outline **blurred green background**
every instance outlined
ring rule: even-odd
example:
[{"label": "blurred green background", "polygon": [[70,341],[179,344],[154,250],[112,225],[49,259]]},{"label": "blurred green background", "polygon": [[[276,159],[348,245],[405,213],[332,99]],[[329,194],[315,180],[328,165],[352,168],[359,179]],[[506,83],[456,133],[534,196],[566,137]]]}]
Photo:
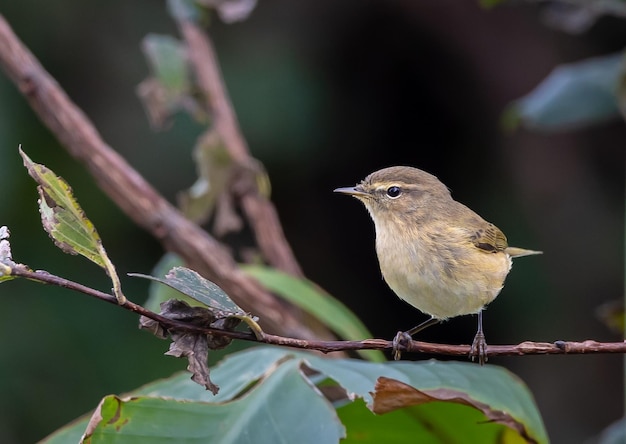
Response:
[{"label": "blurred green background", "polygon": [[[356,202],[331,193],[335,187],[352,185],[377,168],[399,164],[414,165],[433,173],[452,189],[453,196],[501,228],[512,245],[543,250],[545,255],[517,260],[501,295],[484,314],[487,341],[493,344],[560,340],[621,340],[593,315],[600,303],[622,298],[624,227],[624,125],[618,121],[566,133],[536,134],[523,129],[506,135],[499,122],[508,103],[530,91],[558,64],[623,49],[626,31],[621,21],[607,17],[579,36],[545,27],[543,5],[522,2],[484,11],[476,2],[327,0],[261,1],[248,21],[227,26],[215,18],[210,28],[234,105],[253,155],[264,163],[272,179],[273,196],[287,235],[307,275],[354,310],[377,337],[388,338],[422,320],[423,316],[396,298],[381,279],[375,258],[373,228],[364,209]],[[103,395],[124,392],[185,367],[186,363],[162,355],[168,344],[138,330],[136,316],[84,296],[32,283],[11,281],[0,286],[3,351],[0,366],[0,443],[34,442],[96,405]],[[139,45],[146,33],[177,33],[162,1],[3,1],[0,10],[19,36],[96,125],[105,139],[170,200],[194,181],[195,169],[189,153],[202,128],[181,114],[169,131],[152,132],[134,88],[149,72]],[[0,73],[0,223],[10,227],[14,259],[106,291],[110,283],[93,263],[57,251],[40,227],[34,184],[23,169],[17,150],[19,143],[34,161],[45,164],[69,181],[120,272],[148,273],[164,251],[117,209],[41,124],[4,73]],[[553,442],[584,442],[623,414],[622,356],[495,357],[490,362],[516,372],[533,391]],[[421,339],[466,344],[474,335],[475,319],[465,316],[425,331]],[[139,303],[146,298],[147,282],[124,277],[125,293]]]}]

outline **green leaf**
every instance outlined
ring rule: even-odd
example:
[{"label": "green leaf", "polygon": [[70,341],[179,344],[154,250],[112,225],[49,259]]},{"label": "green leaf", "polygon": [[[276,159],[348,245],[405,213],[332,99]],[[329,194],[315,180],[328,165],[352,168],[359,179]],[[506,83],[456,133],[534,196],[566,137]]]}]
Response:
[{"label": "green leaf", "polygon": [[192,90],[191,76],[186,49],[183,43],[171,36],[150,34],[143,39],[141,47],[150,67],[152,75],[140,83],[137,89],[137,93],[146,111],[152,127],[158,130],[165,128],[171,121],[171,116],[180,109],[188,111],[196,120],[204,122],[207,120],[206,112],[196,98],[191,94]]},{"label": "green leaf", "polygon": [[179,373],[169,378],[154,382],[141,387],[131,394],[141,396],[164,397],[188,401],[213,402],[217,403],[230,401],[240,396],[274,367],[276,363],[288,357],[289,353],[284,349],[277,347],[256,347],[251,349],[253,356],[246,353],[236,353],[230,355],[211,370],[214,379],[220,383],[220,392],[216,395],[211,394],[190,380],[188,373]]},{"label": "green leaf", "polygon": [[[218,234],[224,234],[230,231],[239,231],[243,225],[241,218],[237,215],[232,199],[231,190],[232,181],[236,170],[234,162],[216,131],[209,131],[202,137],[198,139],[193,151],[193,157],[196,167],[198,178],[194,184],[179,196],[180,208],[186,216],[197,223],[203,223],[207,221],[213,212],[217,212],[215,224]],[[221,200],[221,207],[217,207]]]},{"label": "green leaf", "polygon": [[97,231],[76,200],[69,185],[52,171],[45,166],[35,163],[24,153],[20,147],[19,151],[30,176],[39,184],[37,188],[40,196],[38,200],[43,227],[59,248],[66,253],[73,254],[78,254],[90,260],[105,269],[112,281],[114,293],[120,305],[126,301],[121,289],[121,284],[114,267],[107,255]]},{"label": "green leaf", "polygon": [[[150,279],[148,294],[148,298],[144,304],[144,307],[153,312],[159,312],[161,303],[171,299],[176,299],[181,300],[192,306],[196,306],[206,307],[206,305],[190,297],[183,294],[174,288],[163,284],[156,280]],[[166,253],[155,266],[151,273],[155,276],[165,276],[169,270],[177,266],[181,266],[185,263],[176,254],[170,253]]]},{"label": "green leaf", "polygon": [[90,414],[81,417],[64,426],[42,440],[40,443],[51,444],[59,444],[76,443],[80,442],[82,436],[88,425]]},{"label": "green leaf", "polygon": [[191,88],[190,76],[185,47],[182,42],[173,37],[168,35],[149,34],[142,40],[142,49],[147,59],[153,74],[156,79],[165,89],[170,96],[175,97],[188,93]]},{"label": "green leaf", "polygon": [[299,360],[290,360],[278,366],[252,390],[245,396],[225,404],[192,402],[150,397],[132,397],[122,399],[112,395],[104,398],[94,415],[87,433],[90,443],[137,442],[155,442],[166,437],[175,438],[177,443],[217,442],[224,443],[312,443],[337,443],[345,433],[333,407],[309,384],[299,368]]},{"label": "green leaf", "polygon": [[559,66],[531,92],[511,105],[503,117],[506,127],[513,128],[522,125],[533,129],[547,131],[564,130],[592,125],[618,116],[620,111],[617,95],[621,80],[624,74],[623,53],[593,58],[579,62]]},{"label": "green leaf", "polygon": [[[176,437],[177,442],[216,442],[253,442],[257,443],[294,442],[337,443],[344,433],[337,414],[347,429],[347,442],[478,442],[487,444],[528,442],[547,443],[548,439],[541,418],[530,393],[521,381],[505,369],[489,365],[483,367],[468,363],[427,361],[376,363],[347,359],[333,359],[277,347],[259,347],[228,357],[212,370],[212,376],[223,388],[215,398],[180,374],[145,386],[130,394],[128,398],[106,397],[91,424],[93,443],[121,442],[158,442]],[[322,394],[322,390],[329,388],[329,381],[346,390],[346,396],[335,411]],[[76,436],[76,428],[85,427],[83,422],[49,437],[45,442],[63,442],[58,436]]]},{"label": "green leaf", "polygon": [[[365,338],[372,338],[371,334],[358,317],[343,304],[309,280],[292,276],[273,268],[261,265],[241,265],[242,270],[256,279],[264,286],[278,295],[316,317],[338,334],[341,338],[349,340],[361,340]],[[378,362],[385,361],[384,355],[378,351],[364,351],[359,353],[370,360]]]},{"label": "green leaf", "polygon": [[[437,401],[443,401],[468,405],[482,412],[486,421],[494,421],[530,437],[538,442],[548,442],[541,418],[530,393],[521,380],[503,368],[489,365],[481,367],[471,363],[430,361],[417,363],[413,362],[370,363],[354,360],[345,360],[339,365],[335,365],[330,361],[313,356],[307,359],[310,367],[319,371],[333,379],[345,389],[351,398],[362,397],[376,413],[384,413],[415,405]],[[375,391],[371,388],[375,381]],[[481,438],[480,442],[490,442]]]},{"label": "green leaf", "polygon": [[190,21],[195,22],[199,21],[202,15],[198,2],[195,0],[167,0],[167,6],[169,14],[176,20],[186,20]]},{"label": "green leaf", "polygon": [[173,267],[163,279],[152,276],[134,273],[129,273],[129,276],[143,278],[158,282],[167,286],[199,302],[210,309],[215,312],[220,312],[225,315],[240,315],[245,316],[246,312],[241,309],[218,285],[204,278],[194,271],[184,267]]},{"label": "green leaf", "polygon": [[408,442],[425,443],[439,442],[528,444],[528,441],[514,431],[489,420],[479,411],[469,406],[448,402],[433,402],[416,406],[403,408],[383,415],[376,415],[370,411],[361,399],[338,408],[339,417],[347,430],[347,437],[341,444],[359,443],[364,444],[372,443],[403,444]]}]

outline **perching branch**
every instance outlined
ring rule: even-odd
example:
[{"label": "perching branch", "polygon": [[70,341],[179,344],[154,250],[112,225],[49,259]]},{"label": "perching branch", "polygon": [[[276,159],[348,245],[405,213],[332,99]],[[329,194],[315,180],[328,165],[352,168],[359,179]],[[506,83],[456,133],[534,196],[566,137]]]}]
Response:
[{"label": "perching branch", "polygon": [[[364,350],[392,350],[393,342],[382,339],[367,339],[360,341],[341,341],[307,340],[268,334],[264,333],[259,337],[252,333],[194,326],[183,322],[162,316],[132,302],[128,301],[120,306],[125,309],[154,320],[167,330],[200,334],[222,335],[230,338],[267,344],[319,351],[325,353]],[[603,343],[591,340],[581,342],[565,341],[555,341],[554,343],[526,341],[515,345],[487,345],[487,356],[509,356],[559,354],[587,354],[626,353],[626,342]],[[91,296],[106,302],[118,305],[114,296],[42,271],[32,271],[20,266],[12,268],[11,275],[66,288]],[[454,356],[469,356],[470,345],[454,345],[431,343],[419,341],[412,341],[406,345],[404,352]]]},{"label": "perching branch", "polygon": [[[186,219],[179,211],[162,197],[150,184],[104,141],[92,123],[70,99],[57,83],[16,36],[0,14],[0,64],[42,120],[72,156],[84,164],[100,187],[129,217],[159,240],[166,249],[179,255],[189,267],[217,283],[246,310],[262,314],[265,328],[284,334],[302,338],[333,337],[327,329],[310,329],[302,320],[301,312],[279,300],[251,278],[241,272],[230,254],[221,244],[195,224]],[[265,214],[270,214],[266,203]],[[273,223],[278,226],[277,217]]]}]

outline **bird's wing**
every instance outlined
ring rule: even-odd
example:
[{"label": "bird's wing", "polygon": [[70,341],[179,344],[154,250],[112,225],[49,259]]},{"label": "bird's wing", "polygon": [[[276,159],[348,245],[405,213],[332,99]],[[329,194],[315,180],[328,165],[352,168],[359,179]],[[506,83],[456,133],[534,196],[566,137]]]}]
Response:
[{"label": "bird's wing", "polygon": [[488,253],[494,253],[504,251],[508,246],[507,240],[502,231],[492,224],[484,221],[469,237],[476,247]]}]

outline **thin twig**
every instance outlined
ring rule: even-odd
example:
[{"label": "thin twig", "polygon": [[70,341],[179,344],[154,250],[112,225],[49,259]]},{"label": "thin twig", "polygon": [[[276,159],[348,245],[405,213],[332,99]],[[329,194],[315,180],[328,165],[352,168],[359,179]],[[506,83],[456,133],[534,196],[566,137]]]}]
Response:
[{"label": "thin twig", "polygon": [[17,37],[0,14],[0,64],[42,120],[72,156],[84,164],[100,187],[129,217],[159,240],[166,249],[179,255],[189,267],[217,283],[244,309],[263,316],[264,328],[286,335],[305,338],[321,337],[333,337],[329,331],[309,328],[296,308],[281,301],[267,291],[255,280],[241,272],[231,255],[223,246],[207,233],[184,217],[177,209],[168,202],[135,170],[103,140],[92,123],[72,101]]},{"label": "thin twig", "polygon": [[[128,300],[121,307],[159,322],[166,329],[201,334],[223,335],[235,339],[296,348],[319,351],[325,353],[364,350],[392,350],[394,342],[382,339],[367,339],[359,341],[342,341],[306,340],[267,334],[263,334],[263,338],[258,338],[252,333],[194,326],[180,321],[164,317]],[[626,353],[626,342],[604,343],[591,340],[581,342],[565,341],[557,341],[553,343],[528,341],[513,345],[488,345],[487,350],[488,356],[510,356],[556,354],[589,354]],[[29,279],[70,289],[116,305],[117,301],[114,296],[42,271],[31,271],[21,267],[13,267],[11,275]],[[431,343],[419,341],[412,341],[406,345],[405,353],[425,353],[435,355],[468,356],[471,345],[455,345]]]}]

